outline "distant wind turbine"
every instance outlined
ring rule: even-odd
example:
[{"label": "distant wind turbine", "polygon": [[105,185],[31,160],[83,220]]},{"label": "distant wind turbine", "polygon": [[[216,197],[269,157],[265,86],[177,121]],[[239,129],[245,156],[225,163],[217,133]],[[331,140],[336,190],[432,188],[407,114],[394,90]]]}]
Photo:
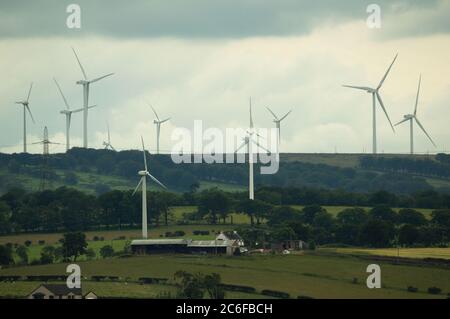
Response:
[{"label": "distant wind turbine", "polygon": [[[65,110],[61,110],[60,113],[65,115],[66,117],[66,150],[67,152],[70,148],[70,134],[71,118],[73,113],[77,113],[82,111],[85,109],[83,108],[76,109],[74,110],[70,110],[70,107],[66,98],[64,95],[60,86],[56,79],[54,77],[54,81],[64,102],[66,108]],[[92,108],[96,106],[94,104],[93,106],[89,106],[88,108]]]},{"label": "distant wind turbine", "polygon": [[417,117],[417,111],[419,94],[421,86],[421,76],[419,76],[419,80],[416,98],[414,112],[415,113],[411,114],[404,115],[404,119],[395,125],[396,126],[407,121],[410,121],[410,153],[414,155],[414,145],[413,130],[414,122],[415,120],[417,124],[422,130],[434,146],[436,147],[436,145],[429,134],[427,132]]},{"label": "distant wind turbine", "polygon": [[170,118],[170,117],[163,120],[160,120],[160,119],[157,113],[153,107],[153,106],[149,104],[156,117],[156,119],[154,119],[154,123],[156,126],[156,138],[157,144],[156,153],[159,154],[160,137],[160,133],[161,125],[171,119]]},{"label": "distant wind turbine", "polygon": [[105,149],[110,149],[114,151],[115,151],[115,148],[112,146],[110,137],[110,133],[109,124],[107,123],[106,122],[108,134],[107,137],[107,142],[104,141],[103,144],[105,147]]},{"label": "distant wind turbine", "polygon": [[249,165],[249,199],[254,201],[254,173],[253,166],[254,162],[253,155],[253,144],[262,149],[268,153],[271,153],[267,149],[260,145],[259,142],[254,140],[254,135],[259,136],[254,130],[254,126],[252,114],[252,108],[251,99],[250,97],[249,108],[249,113],[250,123],[249,128],[246,133],[248,134],[243,139],[243,143],[236,149],[235,153],[239,152],[244,146],[247,146],[248,159]]},{"label": "distant wind turbine", "polygon": [[31,83],[29,91],[26,100],[18,101],[14,103],[19,104],[23,105],[23,136],[24,134],[23,143],[23,152],[26,153],[27,151],[27,141],[26,122],[26,114],[28,110],[28,112],[33,122],[34,123],[35,123],[34,119],[29,107],[29,100],[31,92],[33,85],[33,83]]},{"label": "distant wind turbine", "polygon": [[282,121],[293,111],[291,110],[284,115],[283,117],[279,118],[277,116],[268,106],[267,109],[270,112],[274,118],[273,121],[275,124],[278,131],[278,146],[279,146],[281,138],[281,132],[280,125],[281,121]]},{"label": "distant wind turbine", "polygon": [[167,188],[152,175],[149,173],[147,165],[144,143],[142,136],[141,137],[142,147],[143,151],[144,163],[145,170],[138,171],[138,175],[142,176],[132,195],[136,193],[140,186],[142,185],[142,235],[143,239],[148,239],[147,226],[147,193],[146,180],[147,176],[149,177],[156,183],[165,189]]},{"label": "distant wind turbine", "polygon": [[346,85],[342,85],[345,87],[362,90],[366,91],[368,93],[372,94],[373,118],[373,153],[376,154],[377,152],[377,144],[376,121],[376,101],[377,99],[386,116],[388,120],[393,131],[395,132],[394,126],[393,126],[386,109],[381,97],[379,91],[392,67],[397,58],[398,54],[397,53],[394,59],[381,80],[379,84],[376,88],[358,86]]},{"label": "distant wind turbine", "polygon": [[98,81],[102,79],[110,76],[115,73],[110,73],[106,75],[96,78],[89,80],[83,67],[77,55],[76,51],[72,48],[74,54],[80,67],[81,71],[83,75],[84,79],[78,81],[75,83],[83,86],[83,147],[86,148],[88,147],[88,141],[87,134],[88,136],[87,130],[88,132],[87,125],[88,112],[89,106],[88,108],[89,92],[90,84]]}]

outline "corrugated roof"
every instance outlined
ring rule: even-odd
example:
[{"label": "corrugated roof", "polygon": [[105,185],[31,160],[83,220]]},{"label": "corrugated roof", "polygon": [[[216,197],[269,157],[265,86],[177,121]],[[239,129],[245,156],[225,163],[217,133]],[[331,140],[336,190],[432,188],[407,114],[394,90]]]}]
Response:
[{"label": "corrugated roof", "polygon": [[81,288],[73,288],[71,289],[66,286],[68,285],[60,284],[42,284],[42,286],[46,288],[51,292],[56,295],[67,295],[70,293],[72,293],[76,295],[81,295]]},{"label": "corrugated roof", "polygon": [[209,240],[207,241],[192,241],[187,245],[190,247],[225,247],[230,246],[233,244],[227,240]]},{"label": "corrugated roof", "polygon": [[133,240],[130,245],[186,245],[192,240],[180,239],[143,239],[139,240]]}]

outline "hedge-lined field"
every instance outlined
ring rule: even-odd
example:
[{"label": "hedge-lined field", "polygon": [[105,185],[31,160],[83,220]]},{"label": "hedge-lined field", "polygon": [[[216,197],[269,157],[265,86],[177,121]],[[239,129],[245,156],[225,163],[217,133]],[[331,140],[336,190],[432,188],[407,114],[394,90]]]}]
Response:
[{"label": "hedge-lined field", "polygon": [[[274,290],[288,293],[291,297],[302,296],[320,298],[445,298],[450,291],[450,269],[404,265],[395,265],[384,262],[377,262],[381,267],[383,289],[368,289],[365,282],[367,277],[366,268],[371,261],[347,256],[325,256],[307,253],[302,255],[275,255],[234,257],[167,255],[121,258],[114,258],[91,261],[79,262],[83,276],[103,275],[114,276],[136,280],[141,277],[172,278],[174,273],[181,269],[192,273],[201,272],[206,274],[215,272],[220,274],[224,283],[254,287],[259,292],[266,290]],[[0,276],[9,275],[47,275],[64,274],[66,264],[47,265],[18,267],[0,270]],[[443,290],[440,295],[433,295],[426,292],[429,287],[437,287]],[[407,291],[408,286],[417,287],[419,292],[413,293]]]}]

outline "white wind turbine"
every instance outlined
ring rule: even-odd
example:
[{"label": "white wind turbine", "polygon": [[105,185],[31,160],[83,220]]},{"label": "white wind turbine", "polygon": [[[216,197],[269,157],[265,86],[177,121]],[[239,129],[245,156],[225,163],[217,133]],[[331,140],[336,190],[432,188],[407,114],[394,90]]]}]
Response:
[{"label": "white wind turbine", "polygon": [[157,143],[156,154],[159,154],[160,136],[160,134],[161,124],[166,122],[171,119],[170,118],[170,117],[163,120],[160,120],[160,119],[157,113],[153,107],[149,104],[156,117],[156,119],[154,119],[154,123],[156,126],[156,141]]},{"label": "white wind turbine", "polygon": [[253,149],[252,144],[254,144],[268,153],[271,153],[267,149],[260,145],[259,142],[254,140],[254,135],[261,137],[260,135],[255,132],[254,127],[252,115],[252,110],[251,97],[250,99],[249,111],[250,117],[250,125],[247,131],[247,135],[243,139],[243,143],[236,149],[235,153],[239,152],[244,146],[247,146],[248,159],[249,167],[249,199],[254,201],[254,171],[253,166],[254,162],[253,153]]},{"label": "white wind turbine", "polygon": [[[67,152],[70,148],[70,134],[71,118],[73,113],[77,113],[82,111],[85,109],[83,108],[76,109],[74,110],[70,110],[70,107],[66,98],[64,95],[60,86],[56,79],[54,77],[54,81],[57,87],[64,102],[66,108],[65,110],[61,110],[60,113],[65,115],[66,117],[66,150]],[[89,106],[88,108],[92,108],[96,106],[94,104],[93,106]]]},{"label": "white wind turbine", "polygon": [[417,124],[422,130],[429,139],[434,146],[436,147],[436,145],[421,123],[417,117],[417,112],[419,93],[421,85],[421,76],[419,76],[419,80],[416,98],[414,112],[415,113],[411,114],[404,115],[404,119],[395,125],[396,126],[407,121],[410,121],[410,153],[414,155],[414,145],[413,130],[414,122],[415,120]]},{"label": "white wind turbine", "polygon": [[33,122],[34,123],[35,123],[34,119],[29,107],[29,100],[31,92],[33,85],[33,83],[31,83],[27,98],[26,99],[26,100],[14,102],[17,104],[21,104],[23,107],[23,132],[24,136],[23,141],[23,152],[26,153],[27,151],[27,141],[26,122],[26,112],[28,111],[29,114]]},{"label": "white wind turbine", "polygon": [[162,187],[166,189],[164,185],[153,176],[149,173],[147,165],[144,143],[142,136],[141,137],[142,147],[143,151],[144,163],[145,170],[138,171],[138,175],[142,176],[132,195],[136,193],[140,186],[142,185],[142,235],[143,239],[148,239],[147,226],[147,186],[146,179],[148,175],[151,179],[155,182]]},{"label": "white wind turbine", "polygon": [[395,132],[394,126],[393,126],[385,107],[381,97],[379,91],[392,67],[397,58],[398,54],[397,53],[394,59],[381,80],[379,84],[376,88],[358,86],[346,85],[342,86],[355,89],[363,90],[372,95],[372,99],[373,123],[373,153],[376,154],[377,152],[377,145],[376,122],[376,101],[377,99],[386,116],[390,124],[393,131]]},{"label": "white wind turbine", "polygon": [[86,148],[88,147],[87,130],[88,107],[89,93],[90,84],[98,81],[102,79],[110,76],[114,74],[115,73],[110,73],[106,75],[96,78],[89,80],[83,67],[77,55],[76,51],[72,48],[73,51],[79,65],[84,78],[84,79],[77,81],[76,84],[79,84],[83,86],[83,147]]},{"label": "white wind turbine", "polygon": [[107,123],[106,122],[108,134],[107,136],[108,138],[106,143],[104,140],[103,144],[105,147],[105,149],[110,149],[114,151],[115,151],[115,148],[112,146],[110,137],[110,133],[109,124]]},{"label": "white wind turbine", "polygon": [[[278,132],[278,145],[280,144],[281,134],[280,123],[293,111],[291,110],[284,115],[283,117],[279,118],[275,114],[269,107],[267,107],[268,111],[272,114],[274,118],[273,121],[275,124]],[[278,150],[278,147],[277,148]]]}]

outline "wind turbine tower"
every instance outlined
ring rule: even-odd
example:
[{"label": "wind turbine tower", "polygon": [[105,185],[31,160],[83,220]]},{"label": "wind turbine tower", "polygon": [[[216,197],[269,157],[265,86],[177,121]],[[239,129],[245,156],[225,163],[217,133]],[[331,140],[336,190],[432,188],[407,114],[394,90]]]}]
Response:
[{"label": "wind turbine tower", "polygon": [[136,193],[140,186],[142,186],[142,235],[143,239],[148,239],[147,224],[147,180],[146,182],[147,176],[149,177],[156,183],[165,189],[167,188],[152,175],[149,173],[147,165],[146,157],[146,153],[142,136],[141,137],[142,147],[143,151],[144,165],[145,170],[138,171],[138,175],[141,176],[140,180],[134,191],[132,195]]},{"label": "wind turbine tower", "polygon": [[380,82],[378,86],[375,88],[363,86],[343,85],[345,87],[362,90],[372,95],[372,108],[373,118],[372,122],[373,126],[373,154],[377,154],[377,143],[376,120],[376,101],[378,101],[388,120],[393,131],[395,131],[384,104],[379,91],[383,84],[393,65],[397,58],[398,54],[397,54],[390,65]]},{"label": "wind turbine tower", "polygon": [[[66,109],[60,111],[60,113],[66,116],[66,150],[67,152],[70,148],[70,130],[72,114],[80,112],[84,110],[84,108],[80,108],[75,110],[70,110],[70,107],[66,98],[64,95],[60,86],[56,79],[54,77],[54,81],[62,98],[65,105]],[[92,108],[96,106],[94,104],[93,106],[89,106],[88,108]]]},{"label": "wind turbine tower", "polygon": [[156,150],[156,154],[159,154],[160,146],[160,133],[161,125],[171,119],[169,118],[171,117],[161,120],[160,119],[157,113],[153,107],[149,104],[149,105],[152,109],[156,117],[156,119],[154,119],[154,123],[156,126],[156,142],[157,146]]},{"label": "wind turbine tower", "polygon": [[27,151],[27,141],[26,122],[26,113],[28,112],[33,122],[34,123],[35,123],[34,119],[29,107],[29,100],[31,92],[33,85],[33,83],[31,83],[27,98],[25,100],[14,102],[17,104],[21,104],[23,107],[23,152],[26,153]]},{"label": "wind turbine tower", "polygon": [[84,79],[78,81],[75,83],[83,86],[83,147],[86,148],[88,147],[88,136],[87,138],[88,132],[87,124],[88,114],[89,94],[90,84],[94,83],[102,79],[110,76],[115,73],[110,73],[106,75],[97,78],[91,79],[93,80],[88,79],[87,75],[77,55],[76,51],[72,48],[74,54],[80,67],[81,71],[83,75]]},{"label": "wind turbine tower", "polygon": [[419,76],[419,80],[416,98],[415,102],[414,113],[412,114],[408,114],[404,115],[404,119],[395,125],[396,126],[402,123],[409,121],[410,123],[410,154],[414,154],[414,122],[414,120],[417,124],[425,134],[434,146],[436,147],[436,145],[431,137],[427,132],[419,120],[417,116],[417,111],[419,95],[420,90],[421,86],[421,76]]},{"label": "wind turbine tower", "polygon": [[246,133],[247,133],[243,140],[243,143],[236,149],[235,154],[245,146],[247,146],[248,159],[249,167],[249,199],[254,201],[254,167],[253,169],[254,164],[253,149],[253,144],[262,149],[268,153],[271,153],[266,148],[260,145],[258,141],[255,141],[254,136],[260,136],[254,131],[254,126],[252,114],[252,108],[251,97],[249,103],[249,114],[250,122],[249,128]]}]

